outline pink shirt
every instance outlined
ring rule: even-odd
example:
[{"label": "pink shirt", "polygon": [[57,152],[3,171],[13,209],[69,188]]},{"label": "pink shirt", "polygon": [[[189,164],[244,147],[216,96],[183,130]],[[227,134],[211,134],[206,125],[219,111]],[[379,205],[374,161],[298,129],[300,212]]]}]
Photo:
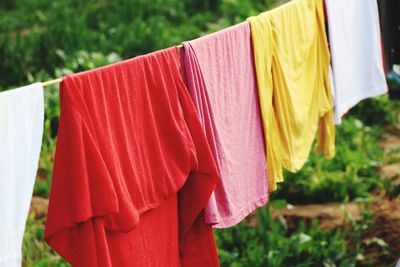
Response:
[{"label": "pink shirt", "polygon": [[188,42],[184,43],[183,61],[186,73],[189,91],[204,128],[218,168],[221,178],[210,199],[205,211],[206,222],[212,224],[217,228],[223,228],[230,227],[238,223],[256,208],[265,205],[268,199],[266,160],[257,91],[257,86],[253,58],[250,29],[249,24],[245,22],[207,36]]}]

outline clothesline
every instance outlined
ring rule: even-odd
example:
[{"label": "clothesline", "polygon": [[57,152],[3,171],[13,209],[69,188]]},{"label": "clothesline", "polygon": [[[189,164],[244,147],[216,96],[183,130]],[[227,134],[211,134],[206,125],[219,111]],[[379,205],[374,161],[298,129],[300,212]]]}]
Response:
[{"label": "clothesline", "polygon": [[41,83],[43,87],[44,87],[54,84],[62,82],[63,78],[58,78],[56,79],[55,79],[44,82]]},{"label": "clothesline", "polygon": [[[62,76],[61,78],[59,78],[43,82],[41,82],[41,85],[44,87],[46,87],[54,84],[61,83],[63,80]],[[182,46],[184,45],[180,44],[176,46],[179,48],[177,49],[180,49],[184,47]]]}]

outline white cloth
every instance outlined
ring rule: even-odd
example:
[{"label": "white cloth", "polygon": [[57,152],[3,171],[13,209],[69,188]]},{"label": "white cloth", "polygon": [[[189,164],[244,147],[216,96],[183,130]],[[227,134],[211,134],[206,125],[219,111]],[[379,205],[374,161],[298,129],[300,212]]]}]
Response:
[{"label": "white cloth", "polygon": [[0,93],[0,266],[14,267],[21,266],[21,255],[23,236],[30,205],[34,183],[38,166],[39,156],[42,142],[44,115],[44,104],[43,89],[40,83],[36,83],[31,85]]},{"label": "white cloth", "polygon": [[334,95],[335,113],[335,123],[340,124],[341,118],[347,111],[359,102],[364,99],[381,95],[387,92],[387,86],[383,67],[383,63],[378,8],[376,0],[326,0],[327,15],[328,19],[329,39],[331,52],[333,73],[333,80],[335,91]]}]

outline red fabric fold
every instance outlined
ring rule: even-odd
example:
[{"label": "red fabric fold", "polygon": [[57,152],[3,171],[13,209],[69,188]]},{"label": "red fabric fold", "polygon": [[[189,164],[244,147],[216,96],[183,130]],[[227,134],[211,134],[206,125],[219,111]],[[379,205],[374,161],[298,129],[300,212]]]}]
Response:
[{"label": "red fabric fold", "polygon": [[[60,90],[61,113],[49,207],[45,233],[45,238],[49,245],[74,266],[178,266],[185,261],[178,256],[191,255],[190,264],[185,266],[197,266],[196,262],[207,262],[214,266],[219,265],[211,227],[202,220],[202,212],[218,180],[217,170],[198,118],[181,76],[178,51],[175,47],[100,68],[65,77]],[[197,253],[192,248],[197,246]]]}]

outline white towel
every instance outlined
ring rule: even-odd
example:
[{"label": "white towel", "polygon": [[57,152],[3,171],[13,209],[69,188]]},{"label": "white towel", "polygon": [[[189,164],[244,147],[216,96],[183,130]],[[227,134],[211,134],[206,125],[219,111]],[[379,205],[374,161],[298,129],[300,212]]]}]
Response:
[{"label": "white towel", "polygon": [[328,20],[329,38],[331,52],[333,73],[335,114],[335,123],[340,124],[341,118],[346,112],[360,101],[364,99],[381,95],[387,92],[387,86],[383,67],[383,63],[378,8],[376,0],[326,0],[326,4]]},{"label": "white towel", "polygon": [[44,114],[44,104],[43,89],[40,83],[36,83],[31,85],[0,93],[0,266],[14,267],[21,266],[21,255],[23,236],[30,205],[34,183],[36,175],[42,141]]}]

